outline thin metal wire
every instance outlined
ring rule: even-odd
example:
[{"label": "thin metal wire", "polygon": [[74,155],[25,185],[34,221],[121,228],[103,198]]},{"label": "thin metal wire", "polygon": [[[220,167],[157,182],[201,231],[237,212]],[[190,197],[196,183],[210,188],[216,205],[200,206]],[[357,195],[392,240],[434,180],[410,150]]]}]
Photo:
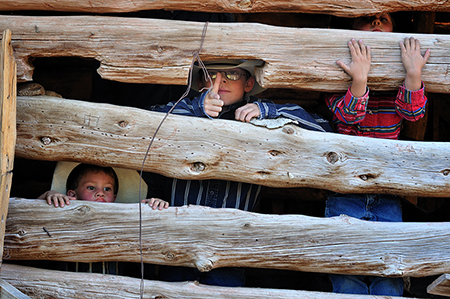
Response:
[{"label": "thin metal wire", "polygon": [[141,166],[140,175],[141,180],[139,182],[139,246],[141,262],[141,271],[140,294],[140,298],[143,299],[144,289],[144,267],[142,247],[142,220],[141,187],[142,176],[145,163],[148,156],[154,140],[162,125],[174,109],[178,103],[188,95],[191,88],[192,82],[192,74],[195,61],[197,60],[202,69],[206,79],[210,81],[210,90],[212,87],[212,80],[206,70],[206,68],[199,56],[200,52],[201,52],[206,35],[207,29],[209,22],[206,22],[203,29],[202,34],[200,46],[199,50],[194,52],[192,61],[190,66],[188,80],[188,84],[187,88],[185,92],[175,103],[171,108],[165,115],[159,124],[153,135],[148,147]]}]

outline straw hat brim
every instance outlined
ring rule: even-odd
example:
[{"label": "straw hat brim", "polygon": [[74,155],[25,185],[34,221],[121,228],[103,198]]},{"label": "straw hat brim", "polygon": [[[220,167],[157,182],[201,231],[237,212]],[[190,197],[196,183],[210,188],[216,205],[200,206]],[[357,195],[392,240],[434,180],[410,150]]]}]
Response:
[{"label": "straw hat brim", "polygon": [[[139,180],[141,180],[141,200],[146,199],[148,187],[146,183],[140,177],[139,173],[135,170],[113,167],[114,170],[118,178],[119,184],[119,189],[115,203],[139,203]],[[51,190],[64,194],[66,194],[66,182],[70,172],[80,163],[74,162],[63,162],[61,161],[57,163],[53,176]]]}]

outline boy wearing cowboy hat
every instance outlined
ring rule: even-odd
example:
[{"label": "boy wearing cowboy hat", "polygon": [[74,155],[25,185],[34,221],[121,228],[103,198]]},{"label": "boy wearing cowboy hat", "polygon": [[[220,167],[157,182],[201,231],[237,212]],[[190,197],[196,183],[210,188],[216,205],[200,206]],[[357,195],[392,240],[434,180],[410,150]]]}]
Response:
[{"label": "boy wearing cowboy hat", "polygon": [[[255,68],[262,65],[263,62],[259,60],[221,60],[204,63],[209,75],[204,74],[203,70],[198,66],[194,66],[192,84],[192,89],[202,92],[199,96],[192,99],[186,98],[179,102],[172,113],[190,116],[236,120],[244,122],[249,122],[252,118],[263,119],[272,119],[280,117],[288,118],[298,122],[299,126],[306,129],[325,132],[332,130],[328,122],[320,116],[306,112],[302,107],[294,104],[276,104],[271,101],[254,97],[254,95],[264,90],[255,79]],[[176,102],[171,102],[166,105],[150,107],[149,109],[160,112],[168,112]]]}]

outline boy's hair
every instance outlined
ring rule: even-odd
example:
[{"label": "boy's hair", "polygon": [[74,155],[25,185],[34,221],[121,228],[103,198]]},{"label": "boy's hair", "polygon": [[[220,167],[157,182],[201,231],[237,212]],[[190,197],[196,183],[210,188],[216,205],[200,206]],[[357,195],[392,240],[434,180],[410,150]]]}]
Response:
[{"label": "boy's hair", "polygon": [[97,173],[102,172],[114,179],[114,195],[117,195],[119,186],[118,178],[115,171],[112,167],[103,167],[95,165],[81,163],[74,168],[69,175],[67,179],[66,186],[66,190],[73,190],[77,189],[79,184],[81,180],[86,174],[91,173]]}]

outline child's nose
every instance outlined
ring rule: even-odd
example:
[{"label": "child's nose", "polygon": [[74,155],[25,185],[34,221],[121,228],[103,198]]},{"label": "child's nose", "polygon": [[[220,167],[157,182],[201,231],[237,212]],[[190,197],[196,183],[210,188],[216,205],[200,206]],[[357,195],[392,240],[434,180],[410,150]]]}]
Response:
[{"label": "child's nose", "polygon": [[105,195],[103,191],[102,190],[96,193],[96,197],[105,197]]},{"label": "child's nose", "polygon": [[379,18],[377,18],[372,21],[372,26],[380,26],[381,24],[381,22]]},{"label": "child's nose", "polygon": [[221,81],[223,82],[227,82],[228,80],[226,76],[226,74],[223,70],[221,73],[220,71],[221,77]]}]

